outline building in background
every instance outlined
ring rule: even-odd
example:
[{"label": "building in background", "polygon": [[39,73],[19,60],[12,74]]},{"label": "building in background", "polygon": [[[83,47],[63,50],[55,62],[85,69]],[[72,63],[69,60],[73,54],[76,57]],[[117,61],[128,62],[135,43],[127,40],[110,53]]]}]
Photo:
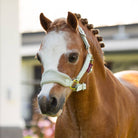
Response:
[{"label": "building in background", "polygon": [[21,99],[20,101],[21,95],[21,80],[20,76],[21,72],[21,57],[20,53],[21,47],[21,36],[19,32],[19,19],[18,12],[19,14],[18,7],[18,0],[11,0],[13,1],[7,0],[0,0],[0,138],[21,138],[22,136],[22,129],[24,126],[24,122],[22,117],[21,116]]},{"label": "building in background", "polygon": [[[127,25],[123,25],[109,26],[97,27],[100,31],[101,36],[103,36],[105,45],[105,48],[103,48],[105,57],[105,60],[108,67],[114,72],[120,71],[122,70],[133,69],[138,70],[138,24],[129,24]],[[22,47],[21,51],[22,61],[22,112],[23,118],[28,122],[31,118],[31,113],[32,115],[31,109],[32,105],[31,101],[33,96],[37,94],[40,90],[39,81],[40,83],[41,73],[41,67],[39,63],[34,57],[37,52],[39,49],[42,40],[44,35],[44,32],[36,32],[34,33],[23,33],[22,36]],[[25,109],[28,112],[24,112]]]},{"label": "building in background", "polygon": [[130,24],[126,25],[122,25],[112,26],[101,27],[99,28],[102,36],[104,37],[105,47],[103,50],[104,50],[105,60],[107,63],[110,69],[114,72],[122,71],[123,70],[138,70],[138,24]]}]

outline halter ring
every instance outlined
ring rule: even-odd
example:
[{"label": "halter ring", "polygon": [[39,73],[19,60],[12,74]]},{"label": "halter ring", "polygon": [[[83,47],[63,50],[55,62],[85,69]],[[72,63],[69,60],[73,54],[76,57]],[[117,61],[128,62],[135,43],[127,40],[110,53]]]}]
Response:
[{"label": "halter ring", "polygon": [[71,90],[76,91],[77,87],[76,87],[78,83],[79,85],[79,81],[76,79],[75,78],[72,82],[71,87],[70,85],[70,89],[73,89]]}]

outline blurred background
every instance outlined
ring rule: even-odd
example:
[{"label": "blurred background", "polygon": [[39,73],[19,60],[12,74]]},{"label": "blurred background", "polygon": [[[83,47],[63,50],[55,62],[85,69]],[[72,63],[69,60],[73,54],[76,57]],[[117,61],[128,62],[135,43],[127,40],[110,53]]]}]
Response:
[{"label": "blurred background", "polygon": [[54,137],[54,124],[51,120],[53,119],[43,118],[33,110],[37,111],[37,108],[34,109],[33,105],[37,106],[33,101],[34,97],[39,93],[40,89],[39,83],[41,78],[41,67],[38,61],[34,57],[38,50],[42,39],[45,34],[40,25],[39,20],[39,14],[42,12],[52,21],[57,18],[62,17],[66,18],[68,10],[74,13],[80,13],[83,18],[87,18],[90,23],[94,24],[94,27],[100,29],[100,35],[104,37],[105,48],[103,48],[106,63],[108,68],[114,72],[117,72],[123,70],[138,70],[138,7],[137,9],[138,1],[136,0],[98,0],[100,1],[92,0],[87,0],[83,1],[77,0],[75,1],[71,0],[67,1],[63,0],[52,0],[48,1],[44,0],[0,0],[0,138],[19,138],[23,137],[28,138],[50,138]]}]

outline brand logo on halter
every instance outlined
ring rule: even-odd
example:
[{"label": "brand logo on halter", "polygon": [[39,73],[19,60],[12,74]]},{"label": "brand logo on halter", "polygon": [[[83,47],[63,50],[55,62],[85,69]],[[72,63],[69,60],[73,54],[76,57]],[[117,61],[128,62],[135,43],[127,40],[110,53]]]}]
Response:
[{"label": "brand logo on halter", "polygon": [[88,52],[86,58],[86,59],[82,68],[77,77],[73,80],[66,74],[63,73],[55,70],[48,70],[44,71],[44,73],[42,75],[41,86],[45,85],[43,84],[52,83],[58,83],[66,87],[70,87],[73,91],[78,91],[76,92],[83,90],[87,89],[86,88],[86,84],[84,83],[79,83],[79,82],[83,76],[86,72],[89,73],[92,71],[93,62],[92,53],[91,55],[89,48],[90,50],[90,46],[87,40],[86,35],[82,28],[79,25],[79,32],[82,39]]}]

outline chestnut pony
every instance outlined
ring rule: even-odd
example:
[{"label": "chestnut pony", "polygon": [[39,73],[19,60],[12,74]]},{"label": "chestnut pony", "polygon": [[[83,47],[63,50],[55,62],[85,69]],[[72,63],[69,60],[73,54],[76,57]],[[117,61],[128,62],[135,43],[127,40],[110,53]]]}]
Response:
[{"label": "chestnut pony", "polygon": [[59,115],[56,123],[55,136],[57,138],[138,138],[138,71],[126,71],[118,73],[114,75],[104,66],[103,55],[101,48],[105,45],[99,41],[103,39],[97,35],[98,31],[90,24],[88,24],[87,19],[82,19],[79,14],[75,14],[68,12],[67,19],[61,18],[56,20],[52,22],[41,13],[40,16],[40,21],[42,26],[46,32],[46,34],[42,42],[39,52],[37,53],[37,57],[43,65],[43,71],[41,83],[42,88],[38,96],[38,102],[41,113],[46,115],[53,116]]}]

